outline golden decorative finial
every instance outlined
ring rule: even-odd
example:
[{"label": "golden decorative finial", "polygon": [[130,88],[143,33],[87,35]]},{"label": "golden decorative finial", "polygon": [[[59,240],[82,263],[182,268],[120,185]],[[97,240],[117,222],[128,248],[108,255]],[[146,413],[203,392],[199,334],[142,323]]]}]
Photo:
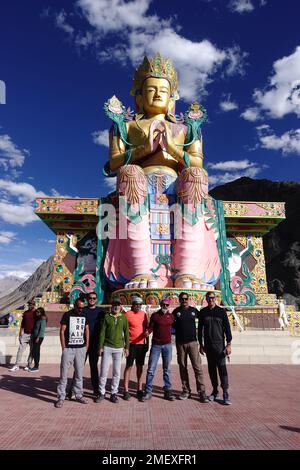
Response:
[{"label": "golden decorative finial", "polygon": [[130,94],[134,96],[141,91],[144,80],[150,77],[160,78],[164,78],[168,80],[170,84],[172,97],[176,100],[179,99],[178,90],[178,78],[176,70],[175,70],[171,59],[163,59],[158,51],[153,59],[149,59],[146,55],[143,61],[137,69],[134,76],[133,82],[133,86]]}]

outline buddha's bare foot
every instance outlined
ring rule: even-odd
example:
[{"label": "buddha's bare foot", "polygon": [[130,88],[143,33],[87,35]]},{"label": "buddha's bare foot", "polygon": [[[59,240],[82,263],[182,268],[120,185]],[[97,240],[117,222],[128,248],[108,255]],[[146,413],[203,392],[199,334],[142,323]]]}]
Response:
[{"label": "buddha's bare foot", "polygon": [[200,289],[203,284],[203,282],[197,277],[191,274],[184,274],[177,277],[175,281],[175,287],[177,287],[189,289],[189,288]]}]

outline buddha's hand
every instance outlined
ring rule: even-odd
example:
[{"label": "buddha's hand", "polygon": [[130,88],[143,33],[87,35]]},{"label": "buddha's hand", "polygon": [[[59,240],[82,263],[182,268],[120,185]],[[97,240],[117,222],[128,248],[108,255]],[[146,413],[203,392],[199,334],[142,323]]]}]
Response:
[{"label": "buddha's hand", "polygon": [[166,124],[165,128],[165,132],[163,136],[163,145],[165,150],[174,158],[178,161],[182,158],[182,152],[177,146],[175,142],[173,137],[172,130]]}]

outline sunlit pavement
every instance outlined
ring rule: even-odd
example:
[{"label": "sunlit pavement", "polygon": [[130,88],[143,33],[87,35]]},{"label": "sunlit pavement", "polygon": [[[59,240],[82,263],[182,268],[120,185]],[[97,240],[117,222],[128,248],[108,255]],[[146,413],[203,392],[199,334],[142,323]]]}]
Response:
[{"label": "sunlit pavement", "polygon": [[[162,368],[158,367],[154,383],[153,397],[149,402],[141,403],[133,396],[129,402],[123,400],[121,386],[118,405],[111,403],[107,393],[107,399],[98,404],[93,403],[88,365],[85,369],[85,396],[90,402],[86,405],[66,400],[61,410],[54,407],[59,370],[59,365],[48,365],[42,365],[38,373],[29,373],[22,370],[11,373],[6,366],[0,366],[0,395],[1,449],[99,449],[103,450],[126,449],[175,449],[185,450],[196,449],[300,449],[300,382],[299,365],[228,365],[232,406],[224,406],[222,402],[200,403],[197,397],[192,369],[190,373],[193,394],[190,400],[169,402],[163,399],[162,380]],[[181,388],[178,367],[173,364],[172,371],[173,388],[175,395],[179,395]],[[206,366],[204,366],[207,393],[212,392]]]}]

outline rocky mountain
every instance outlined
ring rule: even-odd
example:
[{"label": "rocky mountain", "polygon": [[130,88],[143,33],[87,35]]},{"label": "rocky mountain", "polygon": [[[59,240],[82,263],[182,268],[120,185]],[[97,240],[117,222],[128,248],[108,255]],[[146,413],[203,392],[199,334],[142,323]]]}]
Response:
[{"label": "rocky mountain", "polygon": [[258,180],[244,177],[213,189],[209,192],[215,199],[230,200],[263,201],[278,202],[285,202],[286,214],[286,219],[264,236],[264,244],[266,264],[267,278],[270,293],[275,293],[278,295],[283,295],[287,303],[300,309],[300,193],[300,184],[295,182],[274,182],[266,179]]},{"label": "rocky mountain", "polygon": [[0,279],[0,298],[5,295],[15,290],[18,286],[24,282],[24,278],[19,277],[11,275],[10,275]]},{"label": "rocky mountain", "polygon": [[0,298],[0,314],[5,313],[17,308],[21,307],[28,302],[28,300],[43,293],[44,292],[50,289],[51,285],[52,272],[53,268],[53,255],[48,260],[41,264],[33,274],[25,281],[14,290],[10,293]]}]

